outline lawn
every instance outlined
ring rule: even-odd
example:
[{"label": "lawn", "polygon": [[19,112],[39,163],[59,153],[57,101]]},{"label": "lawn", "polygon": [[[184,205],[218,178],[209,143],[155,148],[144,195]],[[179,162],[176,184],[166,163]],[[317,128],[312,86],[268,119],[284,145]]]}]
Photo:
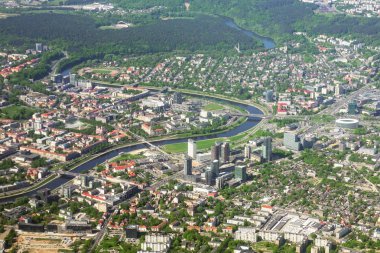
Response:
[{"label": "lawn", "polygon": [[[183,143],[178,143],[165,145],[163,146],[163,150],[169,153],[183,153],[187,152],[187,142],[181,142]],[[223,138],[215,138],[213,139],[212,139],[197,141],[197,150],[206,150],[211,148],[211,146],[215,144],[215,142],[221,141],[225,141],[227,139]]]},{"label": "lawn", "polygon": [[202,110],[211,111],[221,110],[225,108],[221,105],[214,103],[210,103],[208,104],[202,108],[204,109]]},{"label": "lawn", "polygon": [[17,120],[23,120],[30,119],[37,110],[34,109],[30,107],[14,105],[1,109],[0,110],[0,118],[10,119]]}]

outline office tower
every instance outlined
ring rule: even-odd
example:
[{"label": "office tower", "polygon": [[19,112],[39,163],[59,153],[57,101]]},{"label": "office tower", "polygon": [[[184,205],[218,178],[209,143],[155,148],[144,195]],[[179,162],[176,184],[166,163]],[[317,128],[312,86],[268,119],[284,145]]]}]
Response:
[{"label": "office tower", "polygon": [[211,165],[212,179],[215,180],[219,175],[219,162],[218,160],[214,160]]},{"label": "office tower", "polygon": [[66,198],[71,198],[72,194],[72,190],[70,186],[65,186],[67,187],[63,187],[62,190],[62,195]]},{"label": "office tower", "polygon": [[206,184],[211,186],[213,183],[213,181],[211,169],[207,169],[205,172],[205,178]]},{"label": "office tower", "polygon": [[211,152],[211,159],[212,161],[217,160],[221,159],[220,158],[221,150],[221,143],[216,143],[213,147],[212,145]]},{"label": "office tower", "polygon": [[36,43],[36,51],[38,52],[42,52],[43,51],[43,47],[41,43]]},{"label": "office tower", "polygon": [[178,92],[175,92],[173,95],[173,103],[178,104],[182,104],[183,101],[182,94]]},{"label": "office tower", "polygon": [[262,149],[262,154],[263,158],[267,161],[271,161],[272,159],[272,138],[270,137],[266,137],[263,142]]},{"label": "office tower", "polygon": [[294,133],[290,132],[285,132],[284,135],[283,143],[285,147],[291,150],[298,151],[300,151],[302,148],[301,141],[298,135]]},{"label": "office tower", "polygon": [[252,150],[251,146],[247,145],[246,145],[244,149],[244,157],[248,159],[251,159]]},{"label": "office tower", "polygon": [[273,102],[273,91],[271,90],[267,90],[265,94],[265,98],[266,102]]},{"label": "office tower", "polygon": [[221,154],[220,159],[221,157],[221,162],[224,163],[228,162],[230,159],[230,147],[229,143],[226,142],[222,144],[221,149]]},{"label": "office tower", "polygon": [[185,176],[189,176],[192,175],[192,158],[190,157],[185,157],[184,164],[184,174]]},{"label": "office tower", "polygon": [[188,156],[192,158],[192,159],[196,159],[197,149],[196,142],[192,139],[188,139]]},{"label": "office tower", "polygon": [[335,87],[335,95],[338,96],[342,95],[344,92],[343,86],[339,84],[338,83]]},{"label": "office tower", "polygon": [[235,169],[235,174],[234,172],[235,179],[238,179],[242,181],[248,180],[247,179],[246,166],[236,166]]},{"label": "office tower", "polygon": [[354,115],[357,114],[357,105],[356,101],[351,101],[353,102],[349,102],[348,105],[348,114]]},{"label": "office tower", "polygon": [[74,86],[76,86],[77,82],[76,84],[76,74],[70,74],[69,76],[70,80],[70,84]]},{"label": "office tower", "polygon": [[216,185],[218,189],[222,189],[224,185],[224,178],[223,177],[220,177],[216,178]]},{"label": "office tower", "polygon": [[83,176],[80,177],[81,182],[81,186],[84,187],[88,187],[89,185],[89,181],[90,181],[88,176],[83,175]]}]

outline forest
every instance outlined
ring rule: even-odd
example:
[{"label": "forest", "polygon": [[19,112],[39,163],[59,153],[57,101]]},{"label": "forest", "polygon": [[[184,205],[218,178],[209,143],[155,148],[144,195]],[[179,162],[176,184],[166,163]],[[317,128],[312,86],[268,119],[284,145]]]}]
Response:
[{"label": "forest", "polygon": [[[238,25],[244,28],[275,39],[279,42],[288,40],[293,32],[306,32],[313,35],[324,34],[349,37],[358,39],[364,42],[380,45],[380,19],[376,18],[358,17],[343,15],[326,15],[314,13],[318,6],[313,4],[305,3],[298,0],[190,0],[191,7],[190,8],[189,16],[195,13],[216,14],[233,18]],[[155,6],[166,6],[168,10],[174,12],[179,10],[184,11],[183,0],[149,0],[145,1],[125,0],[113,0],[114,3],[122,7],[129,8],[145,8]]]},{"label": "forest", "polygon": [[193,19],[176,19],[164,21],[160,20],[152,24],[120,30],[103,30],[98,28],[95,22],[92,18],[84,16],[64,14],[43,13],[41,14],[29,14],[0,20],[0,36],[1,40],[12,38],[4,42],[20,44],[20,40],[31,41],[39,41],[47,43],[55,43],[59,45],[63,45],[68,51],[73,52],[87,50],[102,49],[94,51],[105,53],[110,53],[114,52],[123,53],[147,53],[178,50],[187,50],[191,51],[212,49],[213,50],[219,50],[232,49],[235,44],[240,43],[242,49],[251,49],[261,47],[261,43],[253,39],[238,31],[228,27],[223,23],[223,19],[206,16],[199,16]]}]

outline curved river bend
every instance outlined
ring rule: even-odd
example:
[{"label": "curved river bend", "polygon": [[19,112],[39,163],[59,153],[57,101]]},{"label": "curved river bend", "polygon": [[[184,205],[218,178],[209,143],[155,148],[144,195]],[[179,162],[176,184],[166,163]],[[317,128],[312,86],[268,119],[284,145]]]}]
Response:
[{"label": "curved river bend", "polygon": [[[138,144],[107,152],[104,154],[80,165],[71,171],[78,173],[87,171],[102,163],[115,157],[121,152],[125,153],[141,149],[145,147],[144,144]],[[219,134],[212,134],[200,137],[194,137],[195,140],[201,140],[222,137],[232,137],[248,130],[257,125],[261,121],[258,119],[246,119],[248,120],[235,128]],[[231,18],[224,17],[225,25],[240,31],[249,37],[258,39],[263,42],[265,49],[271,49],[276,47],[275,42],[270,38],[261,36],[251,31],[240,28]],[[23,196],[33,196],[40,189],[44,188],[55,189],[71,180],[70,178],[58,177],[45,185],[38,188],[27,193],[21,194],[16,196],[1,198],[0,203],[12,202],[17,198]],[[251,114],[264,114],[259,109],[253,106],[235,102],[228,101],[220,98],[211,98],[215,100],[231,104],[237,106]],[[179,138],[179,139],[156,141],[152,141],[152,143],[159,146],[169,144],[186,142],[188,138]],[[66,69],[60,74],[64,75],[68,75],[71,69]],[[191,96],[208,98],[206,96],[194,95],[190,94]]]},{"label": "curved river bend", "polygon": [[[118,156],[121,151],[125,153],[145,148],[145,144],[137,144],[131,146],[107,152],[104,154],[91,160],[86,162],[72,170],[72,172],[79,173],[87,171],[104,162]],[[222,137],[231,137],[239,134],[248,130],[257,125],[260,121],[260,119],[252,119],[248,118],[245,122],[234,128],[225,132],[217,134],[211,134],[206,136],[196,137],[192,139],[198,140],[202,140],[215,138]],[[39,189],[48,188],[52,190],[57,188],[71,180],[70,178],[58,177],[45,185],[26,193],[15,196],[2,198],[0,199],[0,203],[13,202],[16,198],[24,196],[31,196],[35,194]],[[237,106],[246,111],[250,114],[264,114],[259,109],[253,106],[240,103],[234,102],[212,97],[213,100],[219,101]],[[159,146],[163,145],[176,143],[187,142],[188,138],[181,138],[177,139],[169,140],[164,140],[152,141],[152,143]],[[207,96],[195,95],[190,95],[197,97],[203,97],[207,98]]]}]

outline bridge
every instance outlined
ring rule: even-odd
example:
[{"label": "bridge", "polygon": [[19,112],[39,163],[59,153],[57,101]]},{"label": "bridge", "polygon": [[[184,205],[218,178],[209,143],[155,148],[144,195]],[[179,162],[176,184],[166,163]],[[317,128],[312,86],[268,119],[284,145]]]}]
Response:
[{"label": "bridge", "polygon": [[246,117],[250,118],[265,119],[274,119],[272,118],[282,119],[286,118],[293,119],[303,120],[308,116],[304,115],[273,115],[257,114],[239,113],[228,113],[229,116]]},{"label": "bridge", "polygon": [[165,157],[170,158],[171,156],[169,154],[159,147],[146,140],[145,138],[138,135],[134,133],[129,130],[126,130],[127,132],[139,141],[144,143],[145,144],[146,144],[153,149],[154,149],[162,153]]},{"label": "bridge", "polygon": [[60,170],[56,171],[57,174],[61,176],[65,176],[74,177],[87,176],[84,174],[76,173],[69,171]]}]

